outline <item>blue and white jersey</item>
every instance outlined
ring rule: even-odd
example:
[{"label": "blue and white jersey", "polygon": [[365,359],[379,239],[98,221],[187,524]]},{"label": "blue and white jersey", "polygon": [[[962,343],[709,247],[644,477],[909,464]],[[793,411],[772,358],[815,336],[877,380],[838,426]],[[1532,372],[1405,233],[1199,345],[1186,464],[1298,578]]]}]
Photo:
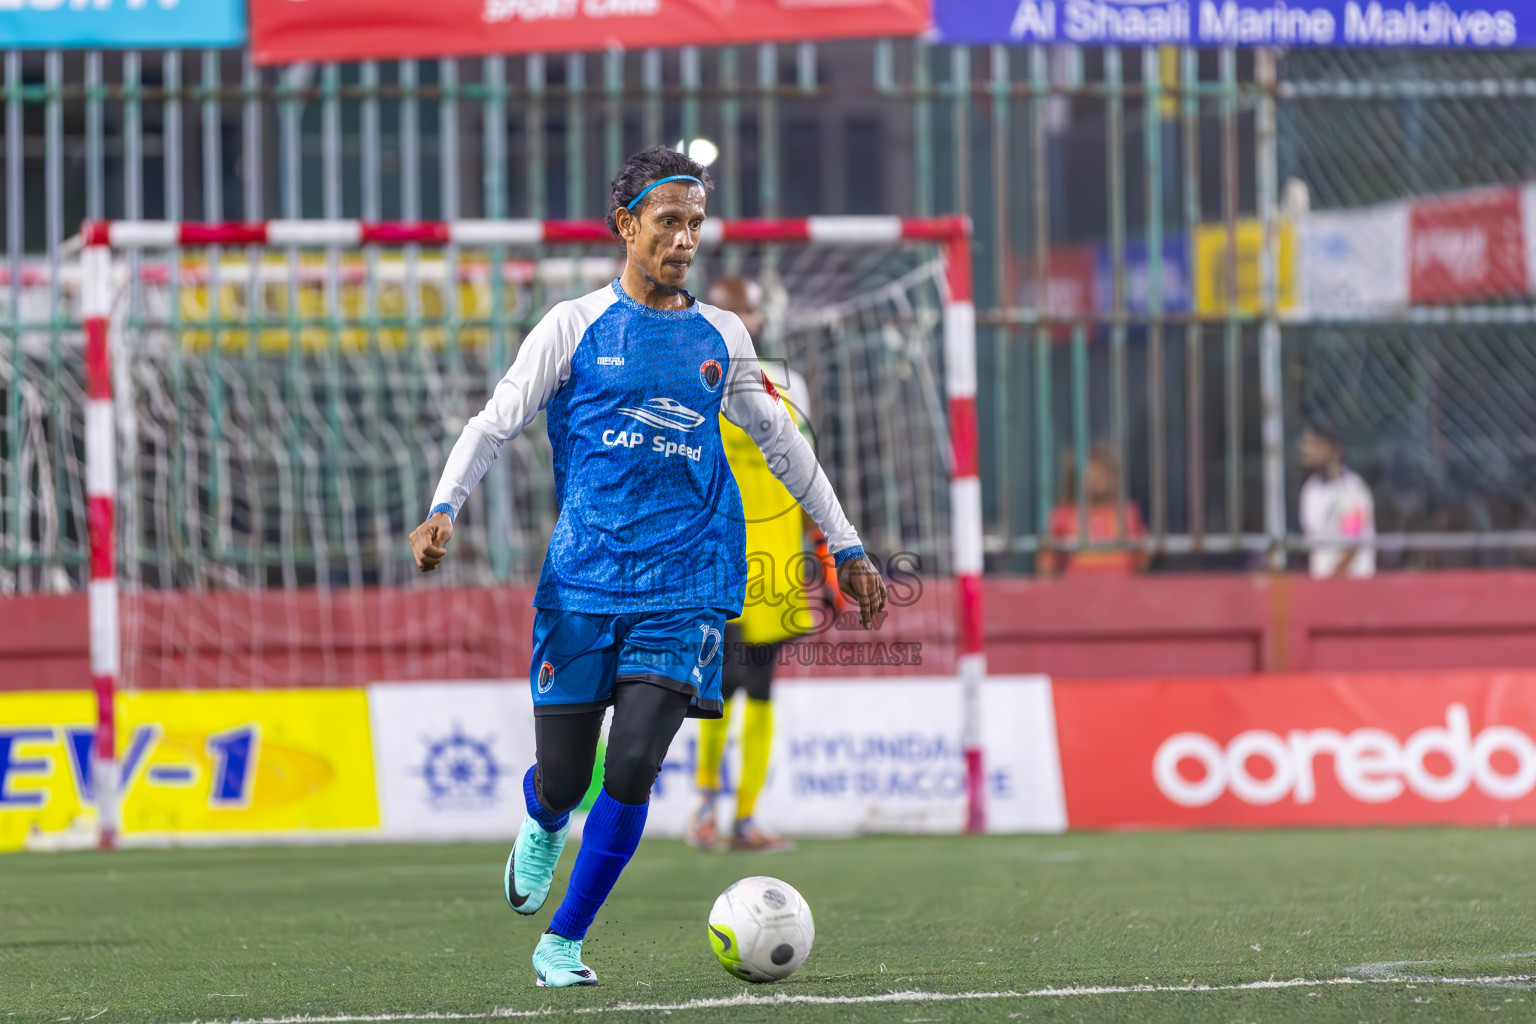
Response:
[{"label": "blue and white jersey", "polygon": [[657,310],[631,299],[616,279],[609,287],[555,306],[524,339],[516,359],[482,412],[472,418],[451,453],[434,499],[434,509],[456,514],[505,441],[515,436],[546,407],[560,511],[533,604],[539,607],[604,615],[703,606],[741,614],[745,587],[745,537],[741,499],[722,447],[718,418],[722,415],[752,436],[779,478],[822,529],[839,563],[863,551],[813,452],[758,365],[751,338],[736,315],[701,302],[679,311]]}]

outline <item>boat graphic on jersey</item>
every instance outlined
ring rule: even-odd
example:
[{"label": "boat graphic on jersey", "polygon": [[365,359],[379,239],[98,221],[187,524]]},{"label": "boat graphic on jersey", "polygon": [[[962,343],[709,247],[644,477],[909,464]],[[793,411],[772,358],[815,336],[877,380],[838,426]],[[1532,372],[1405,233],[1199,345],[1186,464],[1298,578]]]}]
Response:
[{"label": "boat graphic on jersey", "polygon": [[688,431],[703,423],[705,418],[702,414],[690,409],[673,399],[665,397],[648,398],[642,407],[621,407],[619,411],[625,415],[655,427]]}]

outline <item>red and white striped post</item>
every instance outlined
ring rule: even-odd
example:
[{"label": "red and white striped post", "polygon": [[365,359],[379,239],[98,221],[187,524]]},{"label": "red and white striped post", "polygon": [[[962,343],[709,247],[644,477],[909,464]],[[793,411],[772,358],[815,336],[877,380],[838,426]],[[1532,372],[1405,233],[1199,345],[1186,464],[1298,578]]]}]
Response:
[{"label": "red and white striped post", "polygon": [[968,220],[961,231],[951,236],[946,249],[948,294],[944,314],[946,381],[953,460],[950,487],[955,576],[961,604],[961,645],[958,665],[964,699],[962,743],[967,766],[967,833],[985,831],[985,769],[980,730],[980,691],[986,675],[981,579],[983,568],[983,525],[979,468],[979,434],[976,401],[977,383],[975,325],[969,228]]},{"label": "red and white striped post", "polygon": [[[116,464],[107,320],[111,304],[111,249],[215,245],[329,246],[454,244],[467,247],[606,243],[613,241],[603,221],[495,220],[396,223],[349,220],[278,220],[254,223],[92,222],[83,231],[85,313],[88,363],[87,468],[90,501],[92,674],[99,703],[93,773],[105,847],[116,841],[117,807],[113,698],[120,663],[113,539]],[[984,763],[980,737],[980,690],[986,674],[981,593],[982,519],[978,465],[977,381],[969,219],[964,217],[907,218],[854,216],[706,221],[702,239],[708,244],[794,242],[846,245],[890,244],[905,241],[935,243],[945,246],[947,295],[944,313],[944,353],[952,451],[951,516],[956,580],[959,594],[961,647],[958,665],[964,696],[962,739],[967,768],[967,832],[985,829]]]},{"label": "red and white striped post", "polygon": [[116,452],[109,326],[112,301],[111,250],[104,226],[87,225],[83,238],[81,286],[86,368],[85,443],[90,561],[89,605],[91,674],[97,709],[96,728],[91,755],[90,779],[98,814],[100,848],[111,849],[117,842],[120,821],[115,721],[115,694],[120,667],[119,614],[115,559]]}]

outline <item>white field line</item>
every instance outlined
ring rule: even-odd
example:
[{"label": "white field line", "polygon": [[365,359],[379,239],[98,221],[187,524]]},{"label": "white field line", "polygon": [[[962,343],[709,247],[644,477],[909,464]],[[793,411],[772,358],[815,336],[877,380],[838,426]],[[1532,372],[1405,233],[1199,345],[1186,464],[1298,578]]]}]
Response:
[{"label": "white field line", "polygon": [[[1348,974],[1370,979],[1403,980],[1402,968],[1464,963],[1486,962],[1490,960],[1512,960],[1536,958],[1536,951],[1504,954],[1496,957],[1436,959],[1367,963],[1345,969]],[[1416,980],[1410,977],[1405,980]]]},{"label": "white field line", "polygon": [[1500,987],[1525,986],[1536,983],[1536,975],[1462,977],[1410,976],[1387,978],[1340,977],[1320,979],[1272,979],[1229,985],[1146,985],[1049,987],[1024,991],[949,993],[906,991],[863,996],[827,996],[776,994],[759,997],[746,992],[732,997],[690,1000],[676,1003],[620,1003],[605,1007],[560,1008],[547,1006],[531,1010],[500,1009],[479,1013],[434,1012],[320,1016],[305,1015],[197,1021],[189,1024],[383,1024],[410,1021],[474,1021],[584,1014],[672,1011],[791,1005],[840,1005],[937,1002],[1165,993],[1207,993],[1346,986],[1401,984]]}]

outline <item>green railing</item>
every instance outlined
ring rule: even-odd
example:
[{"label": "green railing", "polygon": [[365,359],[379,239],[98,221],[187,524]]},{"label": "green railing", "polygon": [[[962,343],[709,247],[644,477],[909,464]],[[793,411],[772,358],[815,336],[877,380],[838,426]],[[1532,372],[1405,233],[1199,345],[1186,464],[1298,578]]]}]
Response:
[{"label": "green railing", "polygon": [[[983,484],[990,569],[1029,571],[1052,540],[1051,514],[1064,503],[1086,519],[1089,451],[1098,443],[1114,456],[1120,537],[1107,546],[1148,548],[1158,568],[1276,565],[1305,544],[1294,523],[1299,472],[1288,448],[1303,418],[1325,420],[1342,433],[1377,495],[1382,546],[1387,563],[1528,559],[1536,548],[1528,502],[1532,430],[1516,394],[1527,357],[1524,298],[1498,304],[1481,323],[1408,323],[1414,316],[1324,325],[1291,308],[1282,199],[1300,181],[1318,211],[1536,177],[1527,149],[1536,117],[1536,69],[1527,55],[934,47],[905,40],[256,69],[241,52],[5,53],[3,75],[5,303],[0,313],[0,589],[77,588],[84,556],[76,331],[65,241],[83,218],[222,220],[352,216],[374,219],[601,216],[607,180],[624,154],[643,145],[707,140],[718,152],[714,209],[726,216],[967,212],[975,221]],[[408,334],[441,326],[449,342],[420,351],[462,377],[461,331],[488,330],[483,373],[508,361],[533,305],[513,306],[500,286],[474,324],[454,310],[437,319],[407,286],[398,315],[369,306],[375,333],[395,315]],[[341,447],[350,392],[341,388],[315,425]],[[177,356],[216,376],[243,358],[215,347]],[[218,488],[218,469],[185,465],[177,487]],[[1444,387],[1479,372],[1509,397],[1480,403],[1478,387]],[[314,370],[290,347],[290,389]],[[523,573],[525,560],[498,548],[501,574]],[[1130,502],[1146,523],[1146,541],[1132,539]],[[1067,294],[1098,278],[1101,296]],[[368,281],[385,255],[368,254]]]}]

